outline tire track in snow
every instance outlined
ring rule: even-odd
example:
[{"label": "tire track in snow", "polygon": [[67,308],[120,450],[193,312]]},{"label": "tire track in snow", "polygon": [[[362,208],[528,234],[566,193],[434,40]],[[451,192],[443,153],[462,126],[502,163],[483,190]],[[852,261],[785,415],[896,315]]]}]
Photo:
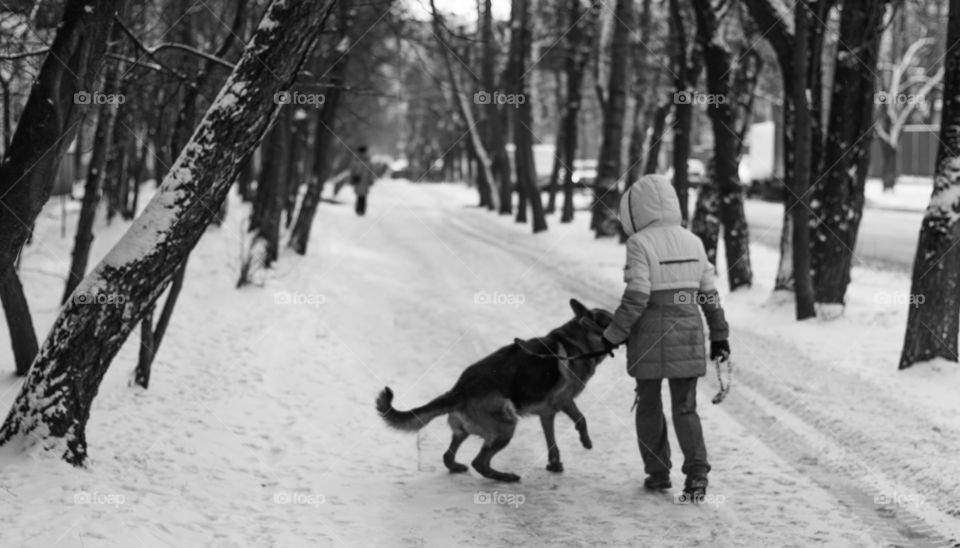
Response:
[{"label": "tire track in snow", "polygon": [[[960,546],[960,539],[949,531],[952,519],[937,509],[921,513],[903,506],[877,505],[875,497],[911,493],[905,490],[897,490],[901,484],[917,484],[917,475],[903,472],[903,455],[890,455],[891,450],[836,419],[827,419],[793,393],[789,393],[762,376],[740,368],[737,373],[737,383],[753,400],[742,394],[729,398],[725,410],[759,439],[764,445],[793,466],[813,483],[833,495],[839,503],[848,508],[870,528],[870,535],[885,546]],[[464,215],[455,218],[447,225],[469,238],[479,241],[528,261],[536,257],[530,267],[560,283],[574,295],[588,292],[614,300],[619,296],[618,289],[602,281],[596,273],[585,272],[585,265],[574,257],[564,255],[562,246],[555,242],[553,247],[546,249],[537,243],[536,238],[516,238],[515,232],[498,224],[492,224],[507,237],[496,238],[488,220]],[[854,387],[858,390],[871,390],[860,385],[863,381],[843,372],[820,369],[817,373],[831,376],[829,382]],[[759,339],[764,342],[755,346],[761,350],[781,348],[785,344],[746,329],[738,329],[741,339]],[[919,484],[927,491],[941,494],[941,500],[948,501],[950,489],[925,476]],[[810,435],[817,438],[821,454],[831,454],[831,459],[810,458]],[[550,268],[538,258],[550,253]],[[905,424],[917,424],[919,417],[911,417]],[[709,387],[715,388],[715,380],[708,374]],[[893,490],[880,488],[876,485],[892,486]],[[482,227],[477,226],[477,220],[485,223]],[[789,416],[793,421],[779,420]],[[851,401],[864,400],[862,396]]]}]

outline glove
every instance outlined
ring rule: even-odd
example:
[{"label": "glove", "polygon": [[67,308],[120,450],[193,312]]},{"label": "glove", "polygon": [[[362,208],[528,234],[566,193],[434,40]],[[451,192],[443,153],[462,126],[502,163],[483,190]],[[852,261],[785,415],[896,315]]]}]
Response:
[{"label": "glove", "polygon": [[603,342],[604,350],[612,355],[614,349],[616,349],[619,345],[612,342],[604,336],[602,340]]},{"label": "glove", "polygon": [[719,341],[711,341],[710,348],[710,359],[713,361],[719,359],[723,362],[727,361],[731,353],[729,344],[727,340],[721,340]]}]

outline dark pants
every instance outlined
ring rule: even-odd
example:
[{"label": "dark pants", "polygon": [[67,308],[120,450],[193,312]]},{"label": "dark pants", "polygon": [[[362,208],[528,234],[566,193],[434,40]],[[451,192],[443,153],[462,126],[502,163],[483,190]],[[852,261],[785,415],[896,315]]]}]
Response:
[{"label": "dark pants", "polygon": [[367,202],[367,195],[357,195],[355,210],[358,215],[362,216],[365,214]]},{"label": "dark pants", "polygon": [[[636,426],[639,446],[646,474],[667,473],[671,470],[670,449],[667,437],[667,428],[661,400],[661,380],[638,380],[637,385]],[[697,377],[684,379],[669,379],[673,421],[675,432],[684,457],[682,472],[688,475],[706,475],[710,469],[700,419],[696,411],[696,393]]]}]

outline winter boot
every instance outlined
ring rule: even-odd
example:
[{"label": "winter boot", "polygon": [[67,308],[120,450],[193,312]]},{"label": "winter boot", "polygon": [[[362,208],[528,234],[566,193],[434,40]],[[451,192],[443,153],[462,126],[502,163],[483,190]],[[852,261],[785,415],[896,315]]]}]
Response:
[{"label": "winter boot", "polygon": [[660,472],[649,475],[644,481],[644,487],[649,490],[662,490],[671,488],[672,484],[670,478],[669,473]]},{"label": "winter boot", "polygon": [[706,489],[708,485],[708,481],[706,475],[689,475],[686,480],[683,492],[687,500],[695,504],[702,502],[706,494]]}]

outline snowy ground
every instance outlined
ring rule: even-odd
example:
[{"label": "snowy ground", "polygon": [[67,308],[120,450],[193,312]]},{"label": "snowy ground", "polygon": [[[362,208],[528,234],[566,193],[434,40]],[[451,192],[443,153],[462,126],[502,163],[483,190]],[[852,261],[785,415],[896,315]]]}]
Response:
[{"label": "snowy ground", "polygon": [[[623,248],[614,242],[594,240],[587,229],[588,213],[580,211],[572,226],[552,221],[549,233],[531,236],[528,227],[474,208],[475,192],[460,186],[381,181],[373,190],[368,218],[354,216],[349,188],[339,196],[343,203],[321,205],[307,257],[285,252],[262,286],[236,290],[243,216],[235,203],[224,227],[211,228],[191,257],[184,293],[156,363],[149,391],[128,387],[138,342],[129,340],[104,380],[89,422],[90,467],[74,470],[50,454],[4,455],[0,461],[0,546],[455,546],[545,545],[670,546],[917,546],[960,545],[960,475],[954,462],[960,449],[959,367],[944,361],[896,372],[907,304],[908,279],[904,274],[857,269],[846,316],[830,321],[793,322],[791,304],[769,292],[777,255],[761,245],[752,249],[757,286],[725,297],[736,367],[733,391],[721,407],[708,403],[717,388],[712,374],[700,386],[701,411],[712,465],[709,505],[674,505],[673,494],[646,494],[630,409],[633,393],[622,353],[604,363],[578,402],[589,421],[595,449],[583,450],[569,421],[558,418],[558,441],[567,471],[560,476],[545,471],[546,450],[537,420],[526,419],[495,464],[523,476],[520,484],[502,485],[471,474],[451,476],[439,460],[449,438],[444,420],[437,420],[416,436],[387,430],[372,406],[377,392],[389,383],[400,409],[421,404],[449,387],[464,367],[514,338],[540,335],[568,318],[570,296],[594,306],[615,307],[621,288]],[[23,274],[41,333],[50,325],[56,312],[77,215],[68,214],[66,236],[61,236],[59,204],[51,204],[38,222],[37,236],[23,259]],[[98,230],[94,253],[101,257],[125,227],[119,223]],[[9,407],[19,382],[6,375],[0,385],[0,407]],[[470,439],[461,450],[464,461],[479,448],[479,440]],[[2,332],[0,349],[10,348]]]},{"label": "snowy ground", "polygon": [[892,190],[884,192],[881,178],[872,178],[867,180],[865,186],[866,206],[872,208],[886,209],[890,210],[924,212],[929,204],[932,191],[932,177],[900,176]]}]

